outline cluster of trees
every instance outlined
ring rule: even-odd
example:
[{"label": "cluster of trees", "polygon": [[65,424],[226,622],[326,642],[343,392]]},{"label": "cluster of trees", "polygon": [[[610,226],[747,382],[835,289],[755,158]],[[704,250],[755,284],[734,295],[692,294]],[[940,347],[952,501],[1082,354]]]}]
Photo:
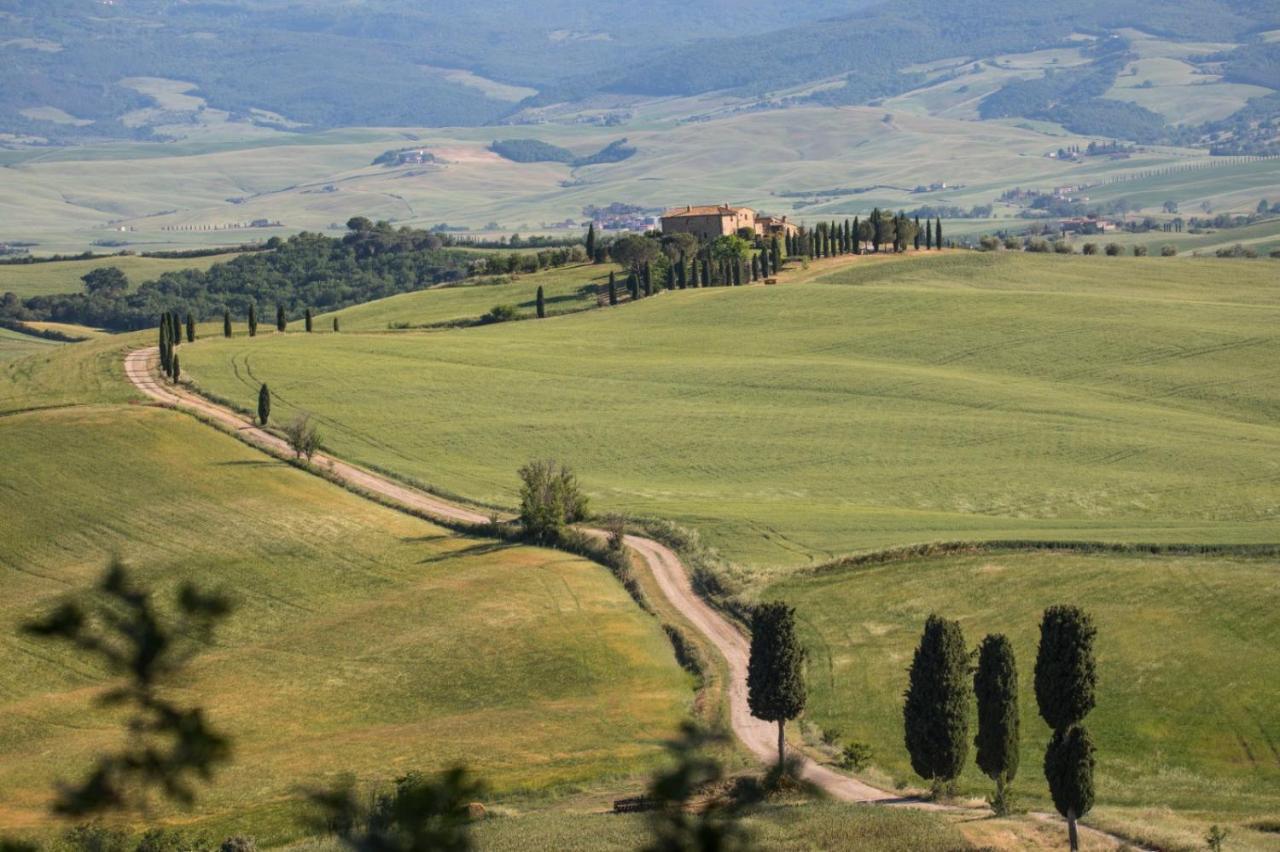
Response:
[{"label": "cluster of trees", "polygon": [[436,234],[356,217],[348,221],[348,232],[340,239],[305,232],[284,240],[274,237],[267,245],[268,251],[247,253],[203,271],[194,269],[169,272],[130,291],[126,275],[114,267],[94,270],[83,278],[85,289],[83,293],[0,299],[0,317],[16,320],[58,321],[116,330],[145,329],[157,314],[182,310],[201,322],[228,314],[245,316],[255,303],[277,303],[286,316],[296,317],[306,309],[327,311],[478,274],[530,271],[586,260],[581,245],[570,245],[530,252],[483,257],[448,246],[449,241]]},{"label": "cluster of trees", "polygon": [[[181,377],[180,359],[175,349],[182,343],[183,327],[177,312],[162,313],[159,328],[159,354],[161,370],[172,382],[177,383]],[[186,318],[185,332],[188,342],[195,342],[195,324],[193,316],[189,313]]]},{"label": "cluster of trees", "polygon": [[[978,702],[977,766],[997,784],[990,804],[1001,814],[1012,806],[1011,786],[1019,767],[1018,673],[1012,645],[1004,634],[987,635],[979,647],[976,672],[970,675],[970,655],[959,623],[932,614],[927,620],[909,670],[909,683],[904,702],[905,743],[915,772],[930,782],[936,796],[949,793],[967,761],[969,748],[969,704],[975,694]],[[1090,616],[1075,606],[1052,606],[1043,612],[1034,676],[1035,694],[1040,715],[1053,732],[1044,759],[1044,771],[1055,806],[1067,821],[1072,851],[1078,848],[1076,821],[1094,805],[1094,744],[1083,720],[1095,704],[1096,670],[1093,646],[1097,631]]]},{"label": "cluster of trees", "polygon": [[612,142],[593,154],[580,156],[565,148],[536,139],[524,139],[496,140],[491,143],[490,150],[509,160],[521,163],[544,162],[558,162],[576,167],[599,164],[619,162],[629,158],[635,154],[637,149],[627,144],[627,140],[623,138]]},{"label": "cluster of trees", "polygon": [[867,251],[878,253],[882,251],[902,252],[910,248],[940,249],[943,245],[941,217],[936,217],[922,229],[918,217],[913,218],[902,212],[896,214],[876,208],[866,220],[856,217],[851,221],[819,223],[815,228],[801,228],[795,235],[787,235],[787,256],[801,256],[809,258],[822,258],[850,254],[861,254]]}]

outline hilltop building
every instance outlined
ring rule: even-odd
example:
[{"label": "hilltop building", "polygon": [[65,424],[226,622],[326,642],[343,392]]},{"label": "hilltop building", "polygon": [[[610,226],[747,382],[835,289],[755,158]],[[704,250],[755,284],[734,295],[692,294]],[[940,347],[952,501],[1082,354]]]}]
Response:
[{"label": "hilltop building", "polygon": [[660,219],[663,234],[689,233],[705,241],[711,241],[723,236],[735,234],[745,227],[758,236],[784,236],[799,229],[784,217],[762,216],[749,207],[738,207],[723,205],[689,205],[667,211]]}]

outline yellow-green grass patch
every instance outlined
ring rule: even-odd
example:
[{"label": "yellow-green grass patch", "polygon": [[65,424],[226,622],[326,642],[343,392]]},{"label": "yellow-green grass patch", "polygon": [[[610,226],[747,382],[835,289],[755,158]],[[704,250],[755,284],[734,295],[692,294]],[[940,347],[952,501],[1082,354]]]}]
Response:
[{"label": "yellow-green grass patch", "polygon": [[693,695],[657,622],[640,611],[605,568],[562,553],[465,537],[380,506],[262,455],[182,414],[150,408],[89,406],[11,415],[0,420],[0,516],[6,520],[0,542],[0,634],[7,650],[0,663],[0,775],[5,779],[0,831],[44,831],[55,824],[47,810],[55,781],[84,774],[96,755],[121,743],[120,719],[92,703],[111,681],[84,655],[18,633],[19,625],[90,586],[116,553],[166,602],[183,580],[226,591],[237,603],[233,615],[190,667],[175,697],[205,707],[213,725],[233,737],[234,756],[187,815],[162,805],[153,816],[217,833],[252,832],[262,844],[295,836],[299,785],[327,782],[348,771],[363,781],[384,781],[412,769],[432,770],[463,761],[492,784],[497,796],[556,793],[609,778],[629,778],[653,766]]},{"label": "yellow-green grass patch", "polygon": [[135,256],[124,256],[83,260],[54,261],[28,264],[0,265],[0,293],[13,292],[21,298],[83,291],[82,277],[94,269],[112,267],[120,269],[128,277],[131,287],[156,278],[165,272],[187,269],[206,269],[216,263],[225,262],[238,256],[232,253],[195,258],[155,258]]}]

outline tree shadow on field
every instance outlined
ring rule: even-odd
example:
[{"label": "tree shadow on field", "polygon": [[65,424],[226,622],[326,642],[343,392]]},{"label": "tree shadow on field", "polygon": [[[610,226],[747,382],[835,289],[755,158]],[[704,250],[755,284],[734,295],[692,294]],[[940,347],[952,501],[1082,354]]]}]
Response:
[{"label": "tree shadow on field", "polygon": [[430,564],[452,560],[452,559],[486,555],[517,547],[518,545],[507,542],[495,541],[487,541],[457,550],[445,552],[424,558],[417,564]]}]

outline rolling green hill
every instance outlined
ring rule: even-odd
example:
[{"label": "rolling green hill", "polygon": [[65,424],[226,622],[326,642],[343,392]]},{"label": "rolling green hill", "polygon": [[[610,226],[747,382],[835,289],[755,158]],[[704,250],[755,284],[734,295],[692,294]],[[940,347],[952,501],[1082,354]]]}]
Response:
[{"label": "rolling green hill", "polygon": [[[122,736],[117,719],[91,701],[108,684],[103,672],[62,648],[15,634],[19,624],[93,584],[113,553],[120,556],[164,598],[184,579],[228,592],[236,603],[234,614],[192,665],[182,697],[205,707],[212,723],[234,739],[234,758],[204,791],[193,815],[162,808],[152,816],[212,834],[249,833],[264,845],[298,835],[299,786],[330,782],[344,772],[370,783],[463,760],[493,785],[496,797],[550,796],[647,771],[689,706],[691,688],[657,622],[641,612],[605,568],[561,553],[470,538],[376,505],[258,453],[180,413],[117,404],[135,396],[124,385],[117,350],[140,342],[136,336],[77,344],[0,367],[0,509],[6,532],[0,539],[0,631],[7,649],[0,664],[0,773],[5,777],[0,833],[48,830],[56,824],[46,810],[56,779],[76,777]],[[15,414],[27,403],[66,406]]]},{"label": "rolling green hill", "polygon": [[1271,262],[960,254],[844,267],[803,285],[674,292],[634,305],[547,320],[431,334],[277,336],[206,341],[183,349],[183,367],[203,388],[248,406],[262,381],[270,383],[282,411],[305,409],[319,417],[335,452],[486,501],[513,503],[511,472],[530,457],[551,455],[574,465],[600,508],[668,517],[697,527],[728,555],[759,568],[810,563],[854,550],[929,540],[1024,537],[1136,541],[1267,542],[1277,539],[1276,456],[1280,394],[1271,367],[1280,344],[1275,331],[1280,302]]},{"label": "rolling green hill", "polygon": [[[1280,564],[1274,559],[996,551],[904,560],[800,575],[768,589],[767,595],[783,597],[798,608],[809,654],[809,720],[850,740],[871,744],[876,772],[889,779],[914,779],[902,742],[902,697],[911,656],[926,617],[933,612],[961,620],[968,646],[975,647],[987,632],[1003,632],[1013,641],[1019,669],[1022,751],[1016,790],[1050,808],[1041,766],[1049,731],[1037,713],[1032,680],[1040,615],[1045,606],[1067,601],[1089,610],[1098,623],[1098,705],[1086,721],[1098,744],[1097,805],[1091,821],[1160,848],[1197,848],[1210,822],[1224,821],[1240,848],[1275,849],[1278,843],[1244,824],[1280,808],[1280,770],[1273,737],[1280,720],[1280,695],[1274,678],[1280,627],[1272,612],[1280,593]],[[971,762],[961,781],[965,794],[988,795],[992,785]]]},{"label": "rolling green hill", "polygon": [[[536,273],[518,275],[512,280],[500,275],[495,283],[486,283],[494,279],[469,280],[461,284],[400,295],[365,303],[316,318],[317,328],[330,329],[332,318],[338,317],[342,331],[377,331],[399,326],[419,327],[459,320],[476,319],[498,305],[513,305],[524,315],[529,317],[535,313],[537,287],[542,286],[548,316],[596,306],[595,288],[606,284],[610,269],[621,276],[621,267],[614,265],[580,265]],[[625,279],[618,277],[619,287],[625,286]]]},{"label": "rolling green hill", "polygon": [[45,351],[60,344],[53,341],[14,331],[4,328],[0,328],[0,361],[6,361]]}]

